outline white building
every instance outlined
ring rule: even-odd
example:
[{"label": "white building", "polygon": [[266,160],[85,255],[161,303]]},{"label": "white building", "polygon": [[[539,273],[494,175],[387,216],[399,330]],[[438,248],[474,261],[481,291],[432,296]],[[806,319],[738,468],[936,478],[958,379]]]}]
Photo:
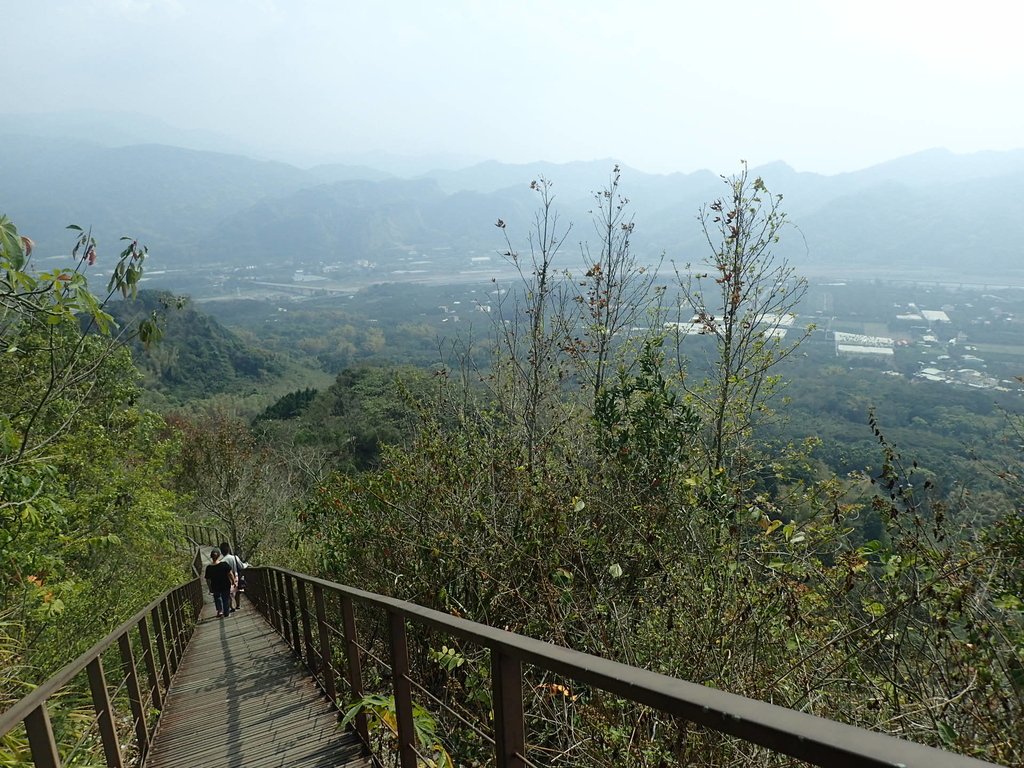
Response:
[{"label": "white building", "polygon": [[893,348],[847,344],[836,344],[836,351],[837,355],[852,356],[864,356],[882,358],[894,357],[894,352]]},{"label": "white building", "polygon": [[854,356],[869,356],[879,358],[892,357],[894,353],[894,339],[887,337],[879,337],[838,331],[834,331],[834,337],[837,355]]}]

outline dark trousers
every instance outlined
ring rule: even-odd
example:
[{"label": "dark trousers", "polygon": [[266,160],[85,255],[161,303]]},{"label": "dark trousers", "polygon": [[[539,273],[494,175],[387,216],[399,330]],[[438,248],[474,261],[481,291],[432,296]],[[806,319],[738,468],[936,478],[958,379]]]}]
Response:
[{"label": "dark trousers", "polygon": [[232,609],[231,596],[231,591],[229,589],[222,591],[214,591],[213,594],[214,601],[218,614],[229,615]]}]

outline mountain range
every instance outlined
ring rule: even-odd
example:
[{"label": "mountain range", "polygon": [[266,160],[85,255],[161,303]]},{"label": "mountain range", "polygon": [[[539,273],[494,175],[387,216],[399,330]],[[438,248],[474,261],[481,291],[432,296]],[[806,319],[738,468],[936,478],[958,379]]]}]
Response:
[{"label": "mountain range", "polygon": [[[594,192],[607,186],[615,160],[514,165],[491,161],[403,176],[367,165],[329,164],[305,167],[238,154],[154,143],[121,143],[146,132],[111,131],[108,142],[95,122],[87,133],[65,134],[51,122],[40,128],[0,117],[0,209],[36,240],[41,256],[65,254],[72,243],[66,224],[89,226],[108,249],[124,233],[148,243],[155,264],[169,268],[278,262],[296,264],[382,262],[437,248],[491,255],[505,244],[492,225],[501,217],[514,241],[525,241],[538,202],[528,184],[542,176],[552,181],[561,222],[574,225],[567,244],[595,238],[589,216]],[[779,249],[800,270],[833,275],[917,275],[922,279],[1001,280],[1024,285],[1024,218],[1018,213],[1024,189],[1024,150],[959,155],[937,148],[854,172],[828,176],[797,171],[780,162],[752,169],[777,194],[792,224]],[[706,251],[697,220],[698,207],[726,192],[721,178],[709,171],[655,175],[622,166],[621,188],[637,221],[633,243],[640,257],[654,260],[661,254],[678,264],[700,262]]]}]

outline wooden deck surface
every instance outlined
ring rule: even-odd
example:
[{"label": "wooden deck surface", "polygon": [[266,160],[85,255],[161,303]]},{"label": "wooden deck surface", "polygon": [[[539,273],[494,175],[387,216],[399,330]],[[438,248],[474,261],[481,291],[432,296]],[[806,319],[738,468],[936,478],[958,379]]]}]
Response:
[{"label": "wooden deck surface", "polygon": [[340,728],[335,712],[274,629],[243,598],[241,610],[224,619],[215,618],[212,604],[207,604],[171,689],[144,768],[362,768],[371,764],[362,756],[356,736]]}]

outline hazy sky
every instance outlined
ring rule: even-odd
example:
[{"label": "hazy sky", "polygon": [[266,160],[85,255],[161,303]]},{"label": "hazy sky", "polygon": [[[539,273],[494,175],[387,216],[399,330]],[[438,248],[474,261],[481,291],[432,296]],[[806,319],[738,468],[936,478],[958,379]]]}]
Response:
[{"label": "hazy sky", "polygon": [[1024,4],[1016,0],[662,0],[509,0],[503,3],[460,0],[0,0],[4,30],[3,85],[7,112],[44,112],[83,107],[141,112],[182,128],[212,130],[267,150],[337,153],[380,150],[402,154],[451,153],[512,162],[584,160],[613,157],[648,171],[734,170],[741,157],[757,164],[783,159],[800,170],[837,173],[939,145],[959,152],[1024,147]]}]

